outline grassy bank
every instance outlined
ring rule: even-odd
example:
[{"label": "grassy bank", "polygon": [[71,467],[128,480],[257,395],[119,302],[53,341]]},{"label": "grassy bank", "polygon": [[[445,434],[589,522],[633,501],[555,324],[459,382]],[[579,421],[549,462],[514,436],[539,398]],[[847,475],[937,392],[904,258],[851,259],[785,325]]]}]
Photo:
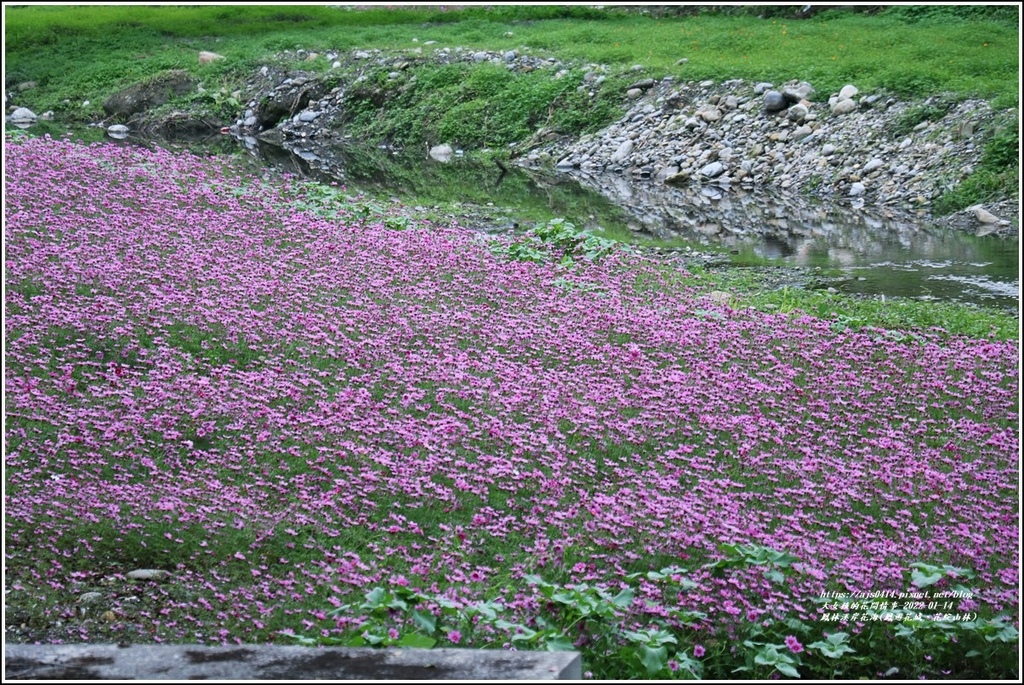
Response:
[{"label": "grassy bank", "polygon": [[[694,276],[578,238],[555,223],[537,237],[486,241],[456,227],[427,226],[340,206],[329,220],[315,207],[295,208],[304,190],[245,183],[212,161],[171,153],[33,139],[7,143],[6,297],[6,562],[8,640],[236,643],[292,639],[353,644],[581,649],[594,676],[877,677],[891,667],[915,676],[1016,677],[1018,410],[1017,343],[921,328],[894,335],[867,325],[718,303]],[[957,599],[895,602],[872,619],[821,598],[823,593],[922,592],[957,591]],[[130,580],[125,574],[140,567],[169,573],[163,584]]]},{"label": "grassy bank", "polygon": [[[321,7],[30,7],[5,8],[6,66],[8,82],[37,81],[39,89],[25,98],[38,109],[69,109],[61,103],[68,98],[74,110],[85,99],[98,103],[114,90],[163,69],[185,68],[210,81],[246,75],[278,51],[300,47],[313,51],[383,48],[414,49],[433,39],[430,48],[457,47],[494,50],[526,49],[581,63],[605,64],[621,69],[640,63],[654,76],[673,75],[681,79],[740,78],[781,82],[796,78],[813,82],[821,99],[850,81],[863,90],[886,89],[916,97],[948,92],[995,99],[998,107],[1017,106],[1018,61],[1016,23],[949,15],[915,20],[899,13],[875,15],[828,13],[803,21],[709,14],[678,18],[656,18],[576,7],[496,7],[444,12],[412,9],[345,11]],[[228,56],[225,62],[199,67],[195,53],[206,48]],[[307,66],[326,68],[324,61]]]},{"label": "grassy bank", "polygon": [[[821,101],[850,81],[864,91],[888,91],[904,97],[925,97],[941,93],[990,99],[998,110],[1018,105],[1019,60],[1017,27],[1009,8],[945,7],[920,11],[897,7],[873,15],[826,11],[804,21],[785,17],[792,10],[775,8],[764,20],[733,8],[678,17],[579,7],[480,7],[443,11],[436,8],[342,10],[325,7],[5,7],[6,85],[35,82],[36,88],[16,93],[16,102],[40,112],[52,111],[62,120],[95,121],[104,118],[99,105],[113,92],[168,69],[186,69],[202,80],[206,92],[185,97],[184,105],[228,122],[238,115],[241,105],[232,95],[260,65],[273,64],[326,73],[332,63],[323,56],[328,50],[385,49],[410,59],[417,78],[399,88],[387,84],[388,65],[367,74],[371,80],[350,92],[350,130],[355,136],[408,144],[445,141],[470,147],[503,146],[530,138],[539,128],[575,135],[595,130],[616,119],[623,108],[623,87],[639,76],[631,67],[642,64],[644,76],[691,80],[741,78],[781,83],[795,78],[812,82]],[[992,148],[981,167],[956,191],[939,200],[937,208],[944,212],[1015,194],[1019,178],[1015,116],[994,131],[979,131],[979,140]],[[515,75],[491,64],[435,66],[418,64],[432,50],[457,47],[521,53],[564,60],[573,71],[556,81],[547,72]],[[607,81],[592,96],[573,87],[588,65],[605,65]],[[320,55],[316,60],[289,63],[274,56],[301,48]],[[225,60],[199,66],[195,55],[203,49],[226,55]]]}]

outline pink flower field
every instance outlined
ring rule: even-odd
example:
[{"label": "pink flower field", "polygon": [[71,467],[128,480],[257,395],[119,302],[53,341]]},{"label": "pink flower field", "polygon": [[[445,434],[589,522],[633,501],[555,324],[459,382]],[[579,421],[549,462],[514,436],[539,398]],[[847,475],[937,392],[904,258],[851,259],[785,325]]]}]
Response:
[{"label": "pink flower field", "polygon": [[[730,309],[696,293],[684,272],[626,252],[574,267],[507,260],[464,228],[421,224],[390,231],[382,221],[331,220],[294,208],[295,189],[239,177],[222,163],[189,155],[46,139],[6,141],[5,287],[5,550],[8,623],[21,620],[10,606],[34,607],[37,633],[72,643],[111,637],[224,644],[279,639],[282,631],[330,635],[349,624],[328,614],[378,584],[413,586],[464,603],[496,598],[520,622],[535,614],[541,600],[524,576],[621,588],[627,574],[675,565],[689,568],[697,588],[677,597],[679,606],[707,613],[706,630],[762,616],[815,617],[817,597],[828,592],[906,591],[910,563],[974,568],[977,612],[1018,618],[1018,343],[924,333],[912,339],[876,330],[838,331],[819,318]],[[714,577],[700,565],[719,559],[721,543],[758,544],[796,556],[798,573],[785,593],[756,573]],[[77,597],[89,590],[102,592],[108,614],[83,620]],[[125,577],[134,569],[166,569],[166,583],[135,584]],[[634,601],[639,610],[659,591],[643,583]]]}]

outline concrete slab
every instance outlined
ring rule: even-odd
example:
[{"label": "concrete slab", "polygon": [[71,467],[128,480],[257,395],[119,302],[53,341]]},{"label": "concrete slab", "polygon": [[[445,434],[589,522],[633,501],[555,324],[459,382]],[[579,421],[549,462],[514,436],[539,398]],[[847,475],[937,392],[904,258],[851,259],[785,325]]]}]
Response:
[{"label": "concrete slab", "polygon": [[459,649],[384,649],[329,647],[317,648],[281,645],[245,645],[232,647],[188,645],[133,645],[125,647],[101,644],[43,645],[5,644],[5,680],[256,680],[576,680],[581,678],[581,658],[577,652],[541,652]]}]

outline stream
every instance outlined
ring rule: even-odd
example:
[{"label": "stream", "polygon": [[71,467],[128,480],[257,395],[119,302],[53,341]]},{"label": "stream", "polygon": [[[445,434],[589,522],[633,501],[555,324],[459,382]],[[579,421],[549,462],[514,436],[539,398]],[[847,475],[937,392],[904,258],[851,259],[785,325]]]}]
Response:
[{"label": "stream", "polygon": [[[287,149],[253,139],[223,135],[196,141],[160,141],[160,146],[231,156],[253,171],[272,169],[343,186],[348,194],[401,202],[415,212],[463,207],[475,222],[463,224],[491,232],[518,231],[550,218],[562,217],[583,228],[607,237],[647,246],[726,253],[738,264],[820,268],[830,286],[844,293],[972,303],[1018,312],[1019,305],[1019,238],[980,236],[939,226],[924,213],[823,202],[812,197],[707,185],[678,188],[611,174],[597,175],[530,172],[507,163],[506,169],[465,159],[457,153],[448,163],[431,160],[426,149],[402,152],[372,148],[319,148],[304,141]],[[91,131],[83,139],[104,139]]]}]

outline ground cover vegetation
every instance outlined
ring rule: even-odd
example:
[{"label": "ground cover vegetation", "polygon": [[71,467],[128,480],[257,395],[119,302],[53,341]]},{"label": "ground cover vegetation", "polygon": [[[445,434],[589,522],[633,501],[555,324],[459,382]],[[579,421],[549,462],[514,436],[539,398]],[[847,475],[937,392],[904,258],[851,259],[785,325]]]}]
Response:
[{"label": "ground cover vegetation", "polygon": [[[870,14],[829,10],[805,19],[794,18],[797,7],[595,8],[580,6],[413,7],[342,9],[327,7],[5,7],[6,85],[35,81],[37,88],[28,95],[36,109],[86,121],[101,119],[100,103],[114,91],[169,69],[188,69],[204,81],[205,91],[188,103],[229,121],[239,113],[233,94],[253,71],[287,50],[303,49],[321,54],[317,60],[284,65],[327,73],[332,63],[323,56],[328,50],[385,49],[416,58],[416,51],[460,47],[476,50],[528,50],[536,56],[553,56],[577,67],[608,65],[607,81],[592,97],[569,86],[578,74],[555,81],[545,72],[513,75],[494,65],[419,65],[416,82],[384,90],[387,68],[351,93],[351,133],[356,137],[407,143],[457,142],[468,147],[503,146],[525,140],[540,127],[575,136],[612,122],[622,110],[624,86],[638,75],[630,67],[641,63],[645,75],[691,80],[735,78],[780,83],[796,78],[811,81],[820,100],[852,81],[863,91],[888,91],[903,97],[928,97],[942,93],[989,98],[998,110],[1017,107],[1019,72],[1017,7],[997,6],[890,7]],[[1015,113],[999,131],[980,132],[991,149],[982,168],[935,206],[948,212],[1016,192],[1019,179]],[[202,66],[195,62],[197,50],[216,50],[229,58]]]},{"label": "ground cover vegetation", "polygon": [[[318,643],[580,649],[594,677],[744,677],[1017,676],[1019,379],[1016,332],[1001,327],[973,336],[936,328],[885,328],[779,308],[731,306],[704,296],[703,275],[680,272],[553,220],[518,238],[489,238],[452,226],[435,226],[361,203],[335,202],[301,182],[281,187],[242,177],[222,162],[164,151],[9,136],[5,225],[6,618],[33,639],[234,643],[292,639]],[[851,609],[858,594],[935,593]],[[125,575],[137,567],[167,570],[167,583],[130,581]],[[77,602],[86,590],[101,593],[99,605]]]}]

